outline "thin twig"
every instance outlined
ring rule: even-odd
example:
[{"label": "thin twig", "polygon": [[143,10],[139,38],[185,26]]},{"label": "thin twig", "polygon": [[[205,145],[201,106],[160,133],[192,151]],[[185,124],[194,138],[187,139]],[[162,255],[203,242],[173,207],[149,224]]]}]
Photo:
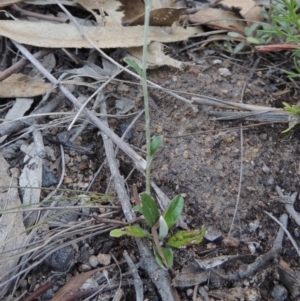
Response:
[{"label": "thin twig", "polygon": [[300,250],[297,244],[289,232],[283,224],[270,213],[266,211],[264,211],[267,215],[279,225],[284,231],[287,235],[293,245],[295,249],[298,254],[299,257],[300,255]]},{"label": "thin twig", "polygon": [[123,253],[123,256],[127,263],[131,271],[134,278],[134,285],[136,293],[136,301],[142,301],[144,300],[143,287],[143,282],[142,282],[137,269],[135,265],[132,260],[128,254],[129,253],[125,250]]},{"label": "thin twig", "polygon": [[[289,214],[300,227],[300,217],[299,213],[297,213],[294,207],[294,204],[297,198],[297,192],[296,192],[291,195],[285,196],[284,195],[282,192],[280,187],[278,186],[276,186],[276,190],[279,196],[280,196],[281,202],[285,204],[285,208]],[[286,199],[287,197],[289,201],[287,203]]]},{"label": "thin twig", "polygon": [[243,171],[243,130],[244,129],[240,128],[240,133],[241,149],[240,154],[241,152],[240,167],[240,171],[239,182],[237,198],[235,208],[233,217],[232,221],[228,234],[229,237],[230,235],[232,230],[236,217],[240,201],[241,189],[242,185]]}]

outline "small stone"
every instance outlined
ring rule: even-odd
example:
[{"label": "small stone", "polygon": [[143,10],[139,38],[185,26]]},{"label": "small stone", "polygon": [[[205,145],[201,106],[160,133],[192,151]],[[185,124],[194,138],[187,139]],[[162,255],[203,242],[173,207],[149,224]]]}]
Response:
[{"label": "small stone", "polygon": [[74,257],[74,250],[72,246],[68,246],[63,248],[62,248],[53,253],[53,254],[46,259],[47,264],[54,270],[57,271],[66,272],[69,267]]},{"label": "small stone", "polygon": [[102,265],[104,265],[105,266],[110,264],[111,260],[111,255],[107,254],[101,254],[101,253],[97,255],[98,262]]},{"label": "small stone", "polygon": [[79,269],[84,272],[87,271],[91,270],[91,266],[88,264],[82,263],[84,264],[80,265]]},{"label": "small stone", "polygon": [[[123,136],[123,135],[127,129],[128,129],[129,125],[128,123],[124,123],[120,125],[120,128],[122,136]],[[124,138],[124,140],[129,141],[133,138],[133,133],[131,129],[130,129],[126,134]]]},{"label": "small stone", "polygon": [[183,157],[186,159],[190,158],[189,157],[189,153],[186,149],[183,153]]},{"label": "small stone", "polygon": [[222,76],[227,77],[231,75],[231,73],[228,68],[219,68],[219,74]]},{"label": "small stone", "polygon": [[156,130],[157,133],[161,133],[163,131],[163,127],[161,125],[157,125],[155,126]]},{"label": "small stone", "polygon": [[263,172],[267,174],[271,173],[270,172],[270,169],[265,163],[262,168]]},{"label": "small stone", "polygon": [[95,255],[91,255],[93,256],[90,256],[89,260],[89,264],[93,267],[96,267],[98,264],[99,263],[97,257]]},{"label": "small stone", "polygon": [[21,279],[23,280],[20,280],[19,284],[21,288],[25,288],[26,287],[28,283],[26,279]]},{"label": "small stone", "polygon": [[274,177],[272,175],[267,181],[268,185],[273,185],[275,180],[274,181]]},{"label": "small stone", "polygon": [[73,181],[70,177],[66,176],[64,179],[64,183],[67,184],[73,183]]},{"label": "small stone", "polygon": [[274,286],[271,292],[271,295],[274,301],[283,301],[287,300],[288,296],[288,294],[287,289],[283,286],[278,284]]},{"label": "small stone", "polygon": [[213,65],[220,64],[222,63],[222,60],[218,59],[216,59],[213,61]]},{"label": "small stone", "polygon": [[52,288],[48,289],[43,295],[42,293],[41,299],[44,300],[48,300],[52,298],[53,298],[54,292],[54,290],[55,289]]},{"label": "small stone", "polygon": [[164,164],[161,168],[162,171],[168,171],[168,165],[166,164]]},{"label": "small stone", "polygon": [[187,289],[186,292],[187,297],[192,297],[193,295],[193,289]]},{"label": "small stone", "polygon": [[224,246],[229,247],[237,248],[238,247],[240,242],[239,241],[238,239],[231,237],[225,237],[222,242]]}]

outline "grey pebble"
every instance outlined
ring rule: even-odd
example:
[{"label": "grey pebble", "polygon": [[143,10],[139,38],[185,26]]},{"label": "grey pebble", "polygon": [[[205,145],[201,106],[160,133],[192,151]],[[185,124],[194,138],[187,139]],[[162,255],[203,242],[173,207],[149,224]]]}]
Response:
[{"label": "grey pebble", "polygon": [[283,301],[287,300],[288,294],[287,289],[283,286],[278,284],[274,286],[271,292],[271,295],[274,301]]},{"label": "grey pebble", "polygon": [[46,263],[50,266],[50,268],[56,271],[66,272],[69,267],[74,257],[74,250],[72,246],[68,246],[66,247],[58,250],[51,255],[46,259]]}]

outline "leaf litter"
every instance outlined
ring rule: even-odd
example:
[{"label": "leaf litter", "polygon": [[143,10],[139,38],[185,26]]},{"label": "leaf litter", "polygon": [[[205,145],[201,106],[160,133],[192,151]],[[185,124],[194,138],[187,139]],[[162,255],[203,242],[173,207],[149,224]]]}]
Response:
[{"label": "leaf litter", "polygon": [[[152,112],[153,134],[158,129],[165,137],[165,143],[153,163],[153,187],[160,198],[168,200],[175,192],[185,196],[184,221],[190,230],[204,226],[213,228],[223,234],[215,239],[208,235],[204,244],[185,248],[175,252],[177,275],[172,283],[185,289],[179,293],[182,300],[192,300],[188,287],[207,284],[209,296],[214,298],[266,300],[271,296],[276,300],[278,292],[290,294],[294,301],[298,298],[296,275],[299,271],[297,256],[287,241],[281,254],[283,231],[271,225],[270,218],[262,212],[266,209],[279,217],[284,212],[284,208],[274,204],[275,192],[274,185],[279,185],[287,191],[299,191],[297,156],[299,145],[296,132],[289,136],[290,142],[283,145],[285,137],[280,134],[280,124],[257,129],[245,121],[243,148],[243,177],[238,214],[239,221],[228,238],[233,236],[237,243],[225,244],[233,213],[239,182],[240,130],[234,129],[236,122],[227,120],[225,125],[208,118],[207,104],[214,105],[221,99],[227,106],[244,101],[262,114],[283,97],[277,91],[285,86],[291,101],[297,97],[297,84],[284,82],[270,57],[262,70],[258,72],[248,59],[238,60],[225,56],[216,49],[195,48],[178,56],[182,40],[192,46],[196,34],[200,39],[205,30],[199,26],[182,28],[178,22],[180,15],[183,21],[186,10],[181,1],[153,1],[149,41],[149,79],[161,86],[160,90],[150,88],[150,96],[156,104]],[[58,291],[45,285],[44,297],[54,300],[69,300],[71,291],[74,298],[86,297],[94,293],[104,299],[112,297],[117,286],[128,287],[131,272],[122,265],[122,249],[129,249],[126,239],[113,240],[107,234],[115,227],[105,223],[110,219],[122,219],[117,198],[113,199],[108,195],[116,195],[117,186],[110,184],[110,172],[105,162],[105,146],[100,140],[93,122],[88,121],[85,109],[75,119],[68,149],[64,141],[54,139],[69,126],[78,110],[51,84],[45,80],[46,74],[24,68],[20,73],[10,74],[1,82],[0,97],[8,103],[1,110],[3,122],[0,126],[2,145],[0,151],[8,159],[9,164],[2,158],[1,185],[3,190],[1,200],[1,298],[15,299],[39,286],[43,287],[43,277],[54,283],[67,283]],[[81,31],[77,29],[73,22],[57,24],[46,5],[57,11],[56,1],[4,1],[1,5],[9,16],[16,14],[15,19],[0,19],[0,34],[21,44],[56,49],[51,59],[38,63],[58,78],[62,74],[61,83],[83,103],[95,90],[104,85],[97,93],[106,95],[86,105],[100,121],[108,116],[108,126],[120,136],[121,125],[139,114],[141,108],[139,82],[129,74],[119,75],[120,69],[107,60],[98,57],[92,46],[85,36],[121,63],[125,57],[133,58],[140,65],[143,30],[143,5],[132,7],[123,1],[62,1],[80,21]],[[217,2],[188,16],[189,22],[223,30],[244,33],[246,22],[261,21],[260,8],[254,1],[225,1]],[[133,165],[124,148],[126,144],[117,139],[116,144],[122,149],[118,156],[122,175],[128,178],[127,186],[137,185],[139,192],[143,191],[143,177],[140,171],[130,171]],[[158,293],[163,300],[176,300],[163,273],[150,284],[142,272],[142,282],[148,284],[146,294],[152,300]],[[143,155],[144,125],[141,120],[136,120],[130,144],[137,148],[138,156]],[[92,269],[105,263],[93,260],[93,256],[113,252],[122,267],[123,277],[112,265]],[[42,170],[45,166],[61,180],[49,195],[43,188]],[[138,241],[138,249],[129,247],[137,268],[141,265],[152,275],[151,269],[143,259],[148,252]],[[49,272],[56,266],[44,259],[55,256],[57,264],[69,267],[63,275],[53,278]],[[94,279],[94,287],[85,285],[85,292],[79,287],[98,270],[104,270],[105,276]],[[11,46],[4,45],[7,50],[3,55],[7,68],[13,64],[9,50]],[[92,143],[97,152],[81,154],[76,146],[87,149]],[[35,145],[35,153],[28,158],[20,151]],[[95,193],[87,192],[87,199],[79,196],[92,182]],[[270,64],[275,71],[276,80],[266,72],[263,79],[259,73],[271,69]],[[99,113],[99,104],[107,102],[109,113]],[[32,286],[28,280],[33,274],[33,267],[39,271]],[[119,103],[130,100],[126,110],[117,107],[116,98]],[[16,15],[19,10],[8,5],[19,2],[23,15]],[[226,78],[220,74],[218,68],[232,70]],[[279,256],[289,263],[279,264],[271,261]],[[274,286],[275,278],[271,275],[279,270],[279,283]],[[297,239],[297,231],[292,220],[290,228]],[[198,266],[186,271],[184,267],[196,262]],[[94,22],[86,22],[83,17],[87,12]],[[122,48],[124,54],[113,54],[114,48]],[[31,99],[27,106],[22,105],[22,98]],[[18,179],[17,171],[26,175],[24,180]],[[67,249],[76,254],[76,259],[67,255]],[[69,19],[68,15],[60,15],[61,21]],[[13,115],[7,111],[11,106],[16,111]],[[33,216],[29,224],[23,217]],[[204,298],[205,294],[200,288],[197,293]],[[54,22],[42,18],[48,14]],[[31,11],[37,12],[35,16],[26,16]],[[238,285],[239,281],[244,281],[243,290]],[[226,280],[235,283],[230,289]],[[280,224],[287,225],[286,216]],[[216,56],[220,62],[212,64]],[[184,103],[180,98],[191,99]],[[68,220],[59,218],[68,215]],[[21,102],[22,111],[17,109]],[[167,47],[164,43],[173,43]]]}]

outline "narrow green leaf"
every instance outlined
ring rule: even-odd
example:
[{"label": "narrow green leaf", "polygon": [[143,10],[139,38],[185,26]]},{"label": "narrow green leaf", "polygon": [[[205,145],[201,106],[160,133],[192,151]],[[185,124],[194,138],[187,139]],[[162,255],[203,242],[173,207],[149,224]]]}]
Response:
[{"label": "narrow green leaf", "polygon": [[157,136],[151,141],[150,146],[150,154],[152,158],[156,152],[161,145],[163,141],[163,136],[161,135],[159,136]]},{"label": "narrow green leaf", "polygon": [[159,239],[161,240],[165,238],[168,234],[168,230],[169,230],[168,226],[163,216],[160,216],[159,221]]},{"label": "narrow green leaf", "polygon": [[142,211],[142,212],[148,225],[151,227],[158,221],[160,215],[156,204],[152,197],[145,193],[143,193],[142,195],[141,193]]},{"label": "narrow green leaf", "polygon": [[235,32],[229,32],[226,34],[230,37],[237,38],[239,38],[244,37],[240,34]]},{"label": "narrow green leaf", "polygon": [[140,77],[142,77],[142,70],[138,65],[137,63],[132,60],[128,58],[125,58],[124,60],[129,66],[133,68]]},{"label": "narrow green leaf", "polygon": [[252,36],[254,32],[255,32],[260,25],[259,23],[255,23],[249,27],[246,27],[244,30],[244,32],[247,37]]},{"label": "narrow green leaf", "polygon": [[152,239],[152,237],[149,232],[145,230],[138,226],[126,226],[124,229],[126,230],[126,234],[133,237],[140,238],[147,238]]},{"label": "narrow green leaf", "polygon": [[235,46],[233,53],[236,54],[240,52],[245,46],[245,42],[243,42],[245,41],[241,42]]},{"label": "narrow green leaf", "polygon": [[127,232],[123,230],[119,229],[115,229],[111,231],[110,232],[110,236],[113,237],[120,237],[127,234]]},{"label": "narrow green leaf", "polygon": [[257,44],[257,45],[261,44],[261,41],[259,39],[252,37],[247,37],[246,39],[248,43],[253,44]]},{"label": "narrow green leaf", "polygon": [[182,212],[183,208],[183,205],[184,201],[182,196],[180,195],[178,195],[174,197],[169,204],[164,215],[164,218],[167,224],[169,229],[174,225],[180,216]]},{"label": "narrow green leaf", "polygon": [[167,244],[168,245],[175,248],[183,248],[190,245],[196,244],[200,244],[206,232],[206,228],[201,230],[197,229],[196,230],[186,231],[181,231],[177,233],[168,239]]},{"label": "narrow green leaf", "polygon": [[155,258],[157,262],[162,268],[167,269],[169,267],[173,266],[173,253],[171,249],[167,248],[161,248],[163,255],[164,253],[165,260],[168,266],[166,268],[165,266],[162,259],[158,253],[157,249],[158,248],[154,247],[154,252]]}]

